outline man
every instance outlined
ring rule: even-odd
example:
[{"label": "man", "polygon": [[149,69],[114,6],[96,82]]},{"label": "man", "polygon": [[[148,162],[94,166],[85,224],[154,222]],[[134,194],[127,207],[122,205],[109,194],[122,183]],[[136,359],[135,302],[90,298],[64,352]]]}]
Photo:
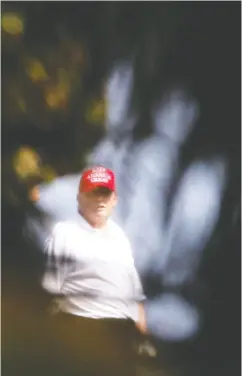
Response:
[{"label": "man", "polygon": [[54,315],[53,325],[56,329],[58,351],[60,359],[68,358],[68,366],[67,371],[69,375],[76,372],[85,375],[129,375],[134,374],[134,363],[132,348],[135,331],[135,321],[140,329],[144,331],[144,320],[141,302],[142,298],[142,288],[134,264],[131,248],[128,240],[120,228],[109,218],[117,201],[114,172],[103,167],[95,167],[84,172],[80,181],[77,199],[79,216],[77,220],[60,222],[55,226],[47,242],[46,251],[46,268],[42,281],[43,288],[56,297],[51,311]]}]

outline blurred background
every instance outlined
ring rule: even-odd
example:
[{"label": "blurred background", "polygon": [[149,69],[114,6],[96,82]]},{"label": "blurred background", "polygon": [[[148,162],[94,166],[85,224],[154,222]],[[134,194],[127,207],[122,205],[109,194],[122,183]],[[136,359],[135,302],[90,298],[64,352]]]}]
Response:
[{"label": "blurred background", "polygon": [[82,169],[88,164],[103,164],[114,169],[118,180],[119,201],[114,217],[126,231],[133,245],[136,262],[148,298],[147,311],[151,335],[149,339],[155,344],[158,359],[151,365],[147,359],[137,371],[141,375],[212,375],[216,373],[236,376],[240,371],[241,296],[240,265],[240,243],[241,167],[240,163],[241,43],[241,2],[130,2],[1,2],[2,87],[2,369],[5,376],[56,373],[47,360],[43,343],[50,341],[43,329],[45,320],[44,307],[45,297],[38,287],[38,276],[41,270],[41,251],[50,223],[76,215],[76,190]]}]

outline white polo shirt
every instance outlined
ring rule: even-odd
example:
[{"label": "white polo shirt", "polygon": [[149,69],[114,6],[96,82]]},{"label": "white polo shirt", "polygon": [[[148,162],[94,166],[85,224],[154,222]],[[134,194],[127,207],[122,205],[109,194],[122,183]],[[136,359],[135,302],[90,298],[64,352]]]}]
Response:
[{"label": "white polo shirt", "polygon": [[135,266],[130,244],[124,233],[118,225],[109,219],[105,227],[98,229],[91,227],[81,215],[77,220],[61,222],[54,226],[52,233],[47,242],[45,249],[47,262],[46,269],[42,282],[43,288],[55,295],[60,296],[59,307],[61,311],[75,315],[92,318],[130,318],[136,321],[138,312],[138,302],[144,298],[140,281]]}]

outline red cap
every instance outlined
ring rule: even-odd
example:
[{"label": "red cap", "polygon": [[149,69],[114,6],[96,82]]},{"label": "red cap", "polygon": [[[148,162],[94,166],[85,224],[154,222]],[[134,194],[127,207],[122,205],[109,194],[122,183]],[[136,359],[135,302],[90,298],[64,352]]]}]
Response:
[{"label": "red cap", "polygon": [[82,192],[88,192],[93,190],[94,188],[99,187],[105,187],[111,190],[111,191],[115,191],[115,176],[112,170],[106,168],[101,166],[100,166],[91,169],[85,170],[83,174],[80,181],[79,187],[79,191]]}]

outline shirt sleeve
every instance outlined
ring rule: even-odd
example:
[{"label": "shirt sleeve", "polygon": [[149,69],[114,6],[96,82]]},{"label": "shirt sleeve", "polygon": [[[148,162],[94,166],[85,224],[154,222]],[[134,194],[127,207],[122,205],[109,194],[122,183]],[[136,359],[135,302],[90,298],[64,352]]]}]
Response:
[{"label": "shirt sleeve", "polygon": [[128,239],[125,234],[124,236],[125,244],[125,248],[129,252],[127,252],[129,261],[129,265],[130,287],[130,315],[132,320],[136,322],[139,318],[139,304],[145,300],[146,298],[143,291],[143,288],[140,277],[137,271],[134,260],[133,256],[132,247]]},{"label": "shirt sleeve", "polygon": [[144,294],[143,289],[139,275],[134,265],[133,272],[133,277],[134,293],[136,301],[141,302],[145,300],[146,298]]},{"label": "shirt sleeve", "polygon": [[139,304],[143,302],[146,298],[144,294],[143,289],[139,275],[135,267],[135,265],[133,265],[132,272],[132,278],[133,294],[133,298],[131,304],[131,314],[132,318],[134,321],[138,321],[139,317]]},{"label": "shirt sleeve", "polygon": [[66,255],[66,238],[64,228],[64,224],[58,223],[53,229],[50,235],[47,239],[45,243],[44,251],[45,261],[45,268],[41,283],[43,288],[49,293],[56,295],[60,295],[65,278],[67,266],[65,261]]}]

